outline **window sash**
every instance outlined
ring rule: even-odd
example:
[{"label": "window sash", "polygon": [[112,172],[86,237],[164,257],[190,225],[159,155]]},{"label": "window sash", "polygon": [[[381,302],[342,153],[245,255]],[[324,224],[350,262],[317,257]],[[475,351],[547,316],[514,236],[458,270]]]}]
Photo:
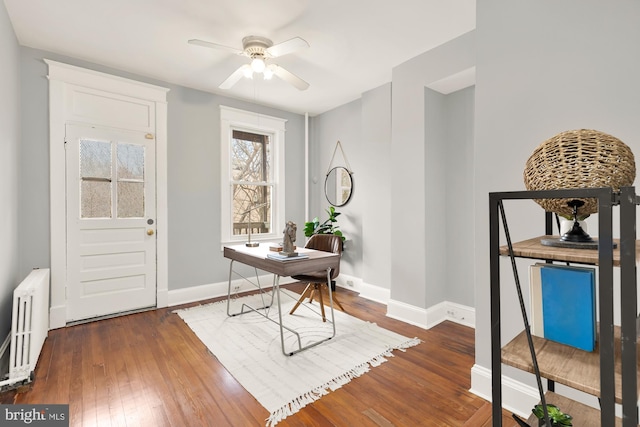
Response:
[{"label": "window sash", "polygon": [[[259,197],[251,201],[251,206],[255,209],[247,219],[251,219],[252,241],[271,241],[282,238],[279,225],[284,223],[284,196],[285,192],[284,157],[284,137],[286,120],[282,119],[227,107],[220,105],[221,132],[221,245],[232,244],[247,241],[246,230],[249,224],[238,224],[236,213],[243,212],[240,207],[234,205],[234,189],[239,185],[267,189],[268,198],[266,202]],[[268,158],[261,160],[267,164],[268,174],[262,176],[260,180],[233,180],[232,147],[234,136],[248,137],[252,134],[266,135],[264,152],[268,152]],[[269,203],[268,209],[261,210],[265,207],[255,208],[255,206],[263,203]],[[260,221],[268,216],[269,222],[268,227],[262,224],[268,221]],[[246,227],[244,231],[238,231],[242,226]],[[248,207],[249,201],[244,204]],[[255,211],[260,210],[260,215]]]}]

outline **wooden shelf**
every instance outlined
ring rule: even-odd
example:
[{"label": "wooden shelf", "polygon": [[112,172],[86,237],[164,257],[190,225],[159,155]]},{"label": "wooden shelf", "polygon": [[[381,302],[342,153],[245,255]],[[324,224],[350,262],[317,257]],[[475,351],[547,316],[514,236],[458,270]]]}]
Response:
[{"label": "wooden shelf", "polygon": [[[598,340],[595,351],[589,352],[535,336],[532,337],[541,376],[600,398],[600,360]],[[524,331],[502,348],[502,362],[506,364],[535,374],[525,332]],[[621,403],[621,349],[620,328],[616,326],[614,330],[615,384],[615,399],[617,403]]]},{"label": "wooden shelf", "polygon": [[[576,249],[546,246],[541,244],[541,239],[546,238],[557,238],[560,236],[541,236],[515,243],[513,243],[513,250],[516,257],[537,259],[544,260],[566,261],[577,263],[598,265],[598,249]],[[619,239],[613,239],[617,246],[613,252],[613,266],[620,266],[620,245]],[[636,263],[640,262],[640,240],[636,240]],[[500,246],[500,255],[509,255],[507,246]]]},{"label": "wooden shelf", "polygon": [[[508,247],[499,243],[509,232],[503,205],[504,201],[561,198],[597,198],[602,226],[600,230],[601,237],[610,236],[613,231],[613,207],[619,207],[620,236],[635,238],[636,208],[640,201],[634,187],[622,187],[618,193],[607,188],[528,191],[493,192],[489,194],[490,291],[492,323],[491,343],[493,413],[497,415],[502,406],[502,365],[508,365],[534,374],[531,352],[535,353],[539,368],[538,379],[545,378],[597,397],[601,400],[601,409],[587,410],[569,399],[554,395],[550,401],[573,415],[575,426],[598,426],[602,420],[606,427],[623,424],[615,416],[615,402],[620,403],[628,417],[624,421],[625,427],[637,425],[638,396],[640,388],[628,390],[626,386],[640,384],[638,374],[638,345],[632,326],[637,320],[637,281],[636,266],[640,261],[640,241],[632,242],[621,254],[620,239],[613,239],[614,248],[601,246],[595,249],[576,249],[542,245],[542,239],[558,239],[559,236],[545,235],[514,243],[512,247],[514,257],[546,261],[552,261],[599,266],[598,281],[598,294],[601,301],[599,319],[602,323],[602,334],[598,334],[595,352],[587,352],[535,336],[532,343],[528,341],[525,332],[521,333],[504,347],[501,338],[501,299],[502,293],[500,275],[502,267],[499,257],[510,255]],[[613,291],[616,277],[613,267],[619,267],[620,289],[619,312],[625,329],[629,328],[631,336],[625,336],[625,347],[621,347],[620,328],[613,325],[616,296]],[[514,267],[514,278],[523,315],[526,307],[517,273]],[[545,229],[551,234],[552,214],[548,211],[545,215]],[[624,371],[625,394],[622,398],[622,358],[625,362]],[[502,426],[496,415],[493,427]],[[535,417],[529,419],[532,425],[538,425]],[[609,351],[610,345],[615,351]],[[502,235],[500,225],[502,219]]]},{"label": "wooden shelf", "polygon": [[[593,408],[549,391],[545,395],[545,400],[547,404],[553,404],[560,408],[562,411],[572,416],[573,420],[572,424],[575,426],[584,427],[601,427],[599,410]],[[531,426],[537,427],[539,422],[536,416],[532,414],[527,420],[527,423]],[[616,418],[616,426],[622,426],[622,421],[620,418]]]}]

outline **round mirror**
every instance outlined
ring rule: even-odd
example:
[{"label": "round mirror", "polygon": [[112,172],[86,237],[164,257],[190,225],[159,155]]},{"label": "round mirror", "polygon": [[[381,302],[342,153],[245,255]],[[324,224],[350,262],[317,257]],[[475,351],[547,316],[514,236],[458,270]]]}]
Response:
[{"label": "round mirror", "polygon": [[335,167],[330,170],[326,177],[325,184],[325,194],[328,201],[332,206],[340,207],[346,205],[350,200],[353,190],[353,183],[351,173],[349,170],[344,167]]}]

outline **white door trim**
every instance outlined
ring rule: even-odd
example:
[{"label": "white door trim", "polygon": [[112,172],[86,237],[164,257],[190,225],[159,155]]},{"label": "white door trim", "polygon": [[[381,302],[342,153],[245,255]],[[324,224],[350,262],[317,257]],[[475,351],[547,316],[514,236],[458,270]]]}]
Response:
[{"label": "white door trim", "polygon": [[66,201],[65,152],[64,148],[65,124],[70,121],[118,127],[117,123],[102,122],[100,117],[82,117],[75,112],[72,100],[69,94],[76,90],[90,89],[105,93],[151,101],[155,104],[155,112],[148,123],[136,124],[137,128],[154,134],[156,139],[156,193],[157,269],[157,307],[164,307],[168,306],[168,245],[167,198],[167,110],[166,95],[169,89],[45,59],[48,65],[49,93],[50,161],[50,212],[51,292],[50,329],[66,326],[66,297],[65,293],[66,279]]}]

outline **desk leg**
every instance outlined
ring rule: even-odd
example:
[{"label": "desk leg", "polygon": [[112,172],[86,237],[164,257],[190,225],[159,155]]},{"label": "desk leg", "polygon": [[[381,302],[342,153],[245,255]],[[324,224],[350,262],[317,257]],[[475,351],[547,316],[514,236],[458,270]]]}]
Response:
[{"label": "desk leg", "polygon": [[[263,306],[256,309],[245,304],[242,305],[240,312],[236,313],[230,313],[231,291],[231,287],[233,272],[233,265],[234,261],[233,258],[230,262],[228,282],[227,309],[227,315],[230,317],[246,313],[245,312],[245,308],[247,308],[251,311],[255,311],[270,308],[273,302],[273,294],[274,290],[272,288],[271,299],[268,305],[264,302],[264,292],[260,284],[258,273],[254,267],[256,277],[257,289],[259,290],[262,300]],[[244,279],[250,282],[252,282],[243,276],[239,275]]]},{"label": "desk leg", "polygon": [[[278,278],[276,275],[276,281],[273,286],[277,287],[278,310],[281,338],[282,351],[285,356],[291,356],[304,350],[313,347],[331,339],[336,336],[336,330],[332,295],[330,274],[331,270],[329,267],[327,270],[327,277],[328,283],[330,304],[332,331],[333,332],[331,336],[309,344],[303,347],[301,343],[300,335],[297,332],[293,331],[289,328],[283,327],[282,318],[282,314],[280,298],[279,285],[277,280]],[[284,346],[284,333],[283,329],[286,329],[294,333],[298,339],[298,349],[290,352],[286,352]]]},{"label": "desk leg", "polygon": [[227,309],[227,315],[231,317],[230,310],[231,288],[231,284],[233,271],[233,265],[234,261],[233,258],[230,262],[229,272],[228,281],[228,288]]},{"label": "desk leg", "polygon": [[330,276],[331,270],[330,268],[327,268],[327,286],[329,290],[330,305],[331,315],[331,321],[333,329],[333,334],[331,338],[335,337],[336,333],[335,321],[334,316],[334,310],[332,293],[331,278]]},{"label": "desk leg", "polygon": [[[231,287],[234,260],[230,260],[228,284],[227,313],[229,317],[246,313],[245,308],[261,315],[270,321],[275,322],[273,319],[269,318],[268,314],[260,313],[258,310],[269,308],[273,302],[274,294],[277,299],[278,309],[278,322],[280,330],[281,342],[281,347],[282,351],[285,356],[291,356],[297,353],[331,339],[336,336],[336,331],[330,273],[331,269],[327,268],[327,282],[329,291],[329,295],[331,316],[331,321],[333,332],[330,337],[317,341],[303,347],[301,343],[301,338],[299,333],[283,324],[281,300],[279,282],[279,276],[274,274],[271,299],[271,303],[267,305],[263,303],[263,307],[256,309],[246,304],[243,304],[240,312],[236,313],[230,313]],[[284,333],[284,329],[296,335],[298,343],[298,349],[293,351],[288,352],[285,350]],[[259,285],[259,289],[262,294],[262,289]]]}]

